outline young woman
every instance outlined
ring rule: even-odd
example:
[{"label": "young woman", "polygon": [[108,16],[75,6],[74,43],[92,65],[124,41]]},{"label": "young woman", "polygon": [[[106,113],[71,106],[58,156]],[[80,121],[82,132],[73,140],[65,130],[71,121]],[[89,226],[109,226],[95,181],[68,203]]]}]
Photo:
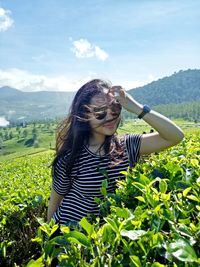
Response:
[{"label": "young woman", "polygon": [[[152,153],[168,148],[177,144],[183,139],[184,135],[180,128],[167,118],[160,114],[152,110],[146,105],[142,105],[136,101],[120,86],[113,86],[102,80],[96,79],[87,83],[80,88],[76,94],[72,104],[70,112],[66,120],[60,125],[57,136],[56,149],[56,156],[53,162],[53,179],[51,195],[48,208],[48,222],[53,217],[57,223],[69,225],[71,223],[76,223],[88,215],[99,216],[99,208],[97,204],[94,200],[95,197],[101,197],[100,189],[102,185],[102,180],[108,179],[108,192],[115,192],[115,179],[123,179],[123,175],[119,171],[126,170],[129,166],[132,167],[138,162],[140,156]],[[142,135],[138,134],[128,134],[119,138],[115,133],[120,122],[120,116],[122,107],[135,114],[140,118],[145,120],[155,131],[155,132]]]}]

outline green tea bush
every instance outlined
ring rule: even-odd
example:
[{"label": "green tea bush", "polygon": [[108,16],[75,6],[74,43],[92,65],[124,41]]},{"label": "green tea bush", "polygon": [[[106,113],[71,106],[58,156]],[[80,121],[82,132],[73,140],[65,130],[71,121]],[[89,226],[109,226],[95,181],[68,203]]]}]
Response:
[{"label": "green tea bush", "polygon": [[78,227],[61,226],[62,235],[54,236],[59,227],[52,220],[49,224],[45,223],[47,202],[50,193],[51,175],[48,166],[52,159],[52,154],[44,153],[40,155],[14,160],[0,164],[1,187],[0,198],[0,254],[2,266],[23,266],[34,267],[51,266],[51,262],[57,259],[59,266],[89,266],[94,267],[99,266],[118,267],[122,266],[147,267],[200,267],[200,146],[200,137],[193,135],[183,141],[180,145],[150,157],[144,157],[134,169],[124,172],[124,180],[118,181],[115,194],[107,194],[107,188],[109,181],[104,180],[101,190],[104,200],[96,199],[100,206],[100,218],[95,219],[89,218],[83,218]]},{"label": "green tea bush", "polygon": [[59,266],[90,266],[94,267],[101,266],[110,266],[159,267],[169,266],[178,267],[186,266],[196,267],[200,266],[200,168],[199,164],[200,156],[200,147],[196,145],[200,140],[198,135],[183,141],[181,145],[146,159],[134,169],[124,172],[125,180],[119,181],[115,194],[107,194],[106,190],[108,181],[104,180],[101,191],[104,196],[104,201],[96,199],[100,206],[101,210],[101,218],[93,222],[89,219],[85,218],[82,219],[78,228],[71,229],[66,226],[61,226],[62,235],[53,237],[58,227],[53,221],[49,224],[42,222],[38,229],[38,233],[36,237],[33,241],[41,245],[41,256],[37,259],[33,259],[28,263],[27,267],[38,266],[50,266],[53,259],[57,258]]},{"label": "green tea bush", "polygon": [[45,217],[48,198],[50,193],[50,185],[51,181],[50,176],[50,170],[49,166],[52,158],[52,153],[41,153],[40,156],[34,156],[24,157],[13,160],[2,162],[0,164],[0,245],[0,266],[14,266],[14,263],[19,265],[28,260],[33,256],[39,255],[39,246],[30,241],[33,238],[39,225],[37,221],[37,216]]}]

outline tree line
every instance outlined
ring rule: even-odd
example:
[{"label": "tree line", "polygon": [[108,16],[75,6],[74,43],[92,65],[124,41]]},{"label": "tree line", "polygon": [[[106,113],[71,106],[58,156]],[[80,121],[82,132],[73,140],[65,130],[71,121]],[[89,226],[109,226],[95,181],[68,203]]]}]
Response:
[{"label": "tree line", "polygon": [[[151,108],[158,112],[172,119],[183,119],[188,121],[199,122],[200,122],[200,101],[198,102],[186,102],[178,104],[171,104],[152,106],[153,107]],[[125,110],[123,110],[123,118],[126,120],[134,119],[138,117],[136,115]]]}]

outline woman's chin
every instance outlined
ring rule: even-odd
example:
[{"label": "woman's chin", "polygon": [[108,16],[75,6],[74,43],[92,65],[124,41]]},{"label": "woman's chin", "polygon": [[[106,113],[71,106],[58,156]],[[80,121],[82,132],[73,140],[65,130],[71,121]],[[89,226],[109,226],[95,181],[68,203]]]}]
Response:
[{"label": "woman's chin", "polygon": [[113,127],[104,127],[103,126],[105,135],[113,135],[115,132],[117,127],[116,126],[115,124]]}]

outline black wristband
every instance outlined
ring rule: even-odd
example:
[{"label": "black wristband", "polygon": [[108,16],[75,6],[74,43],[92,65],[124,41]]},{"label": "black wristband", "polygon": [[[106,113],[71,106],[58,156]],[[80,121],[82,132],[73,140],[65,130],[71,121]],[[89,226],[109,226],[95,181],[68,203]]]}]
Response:
[{"label": "black wristband", "polygon": [[143,108],[142,112],[138,115],[139,120],[140,119],[144,117],[145,115],[151,111],[151,109],[148,105],[144,105]]}]

